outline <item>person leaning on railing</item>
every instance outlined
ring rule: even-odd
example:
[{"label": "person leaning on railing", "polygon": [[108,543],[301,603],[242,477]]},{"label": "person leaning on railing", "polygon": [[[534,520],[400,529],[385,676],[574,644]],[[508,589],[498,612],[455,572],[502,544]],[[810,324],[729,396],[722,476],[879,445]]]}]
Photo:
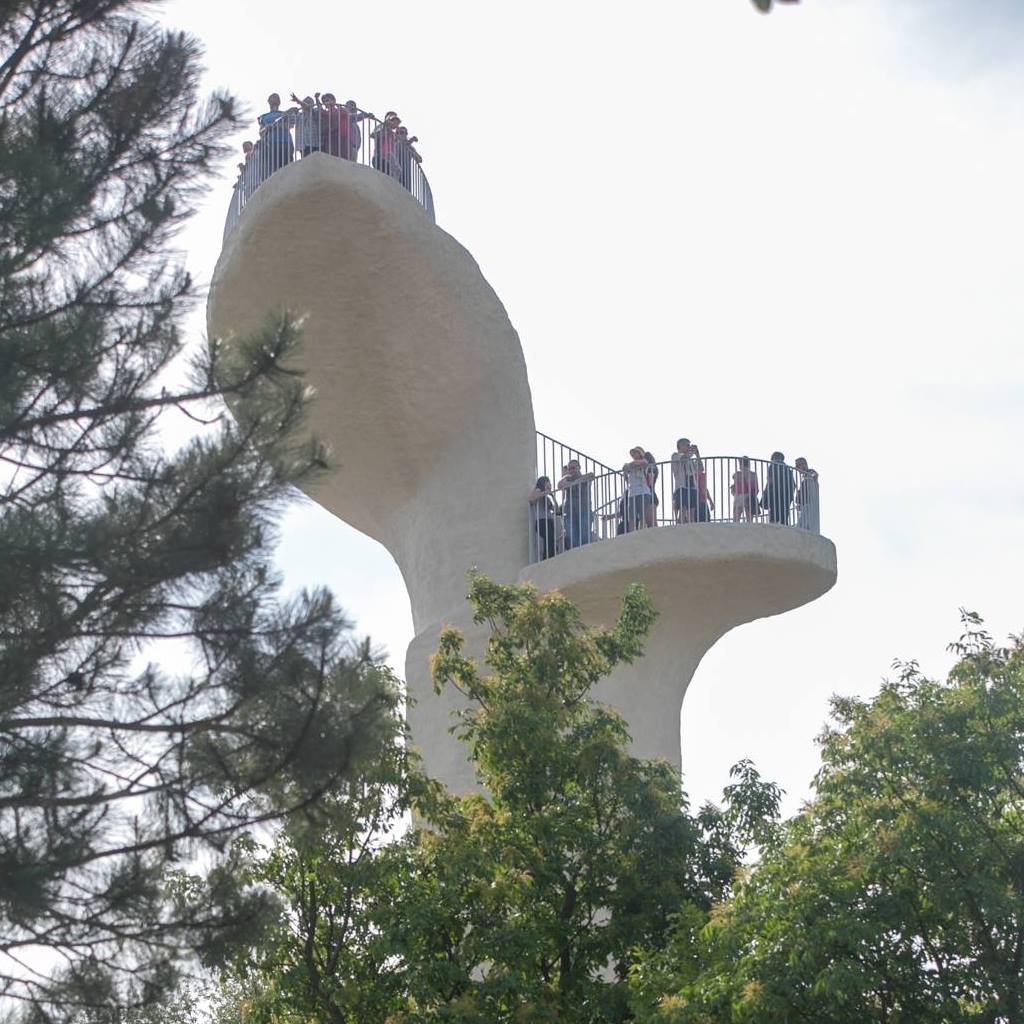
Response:
[{"label": "person leaning on railing", "polygon": [[571,549],[590,543],[592,539],[592,507],[590,482],[596,478],[594,472],[582,473],[578,459],[570,459],[558,484],[558,490],[563,491],[564,496],[562,512],[566,530],[566,548]]},{"label": "person leaning on railing", "polygon": [[643,447],[637,446],[630,450],[631,461],[625,463],[622,469],[625,487],[626,532],[631,532],[636,529],[654,526],[654,509],[650,469]]},{"label": "person leaning on railing", "polygon": [[344,105],[348,116],[348,130],[350,159],[357,160],[362,141],[362,133],[357,124],[367,119],[375,119],[375,115],[361,110],[354,100],[349,99]]}]

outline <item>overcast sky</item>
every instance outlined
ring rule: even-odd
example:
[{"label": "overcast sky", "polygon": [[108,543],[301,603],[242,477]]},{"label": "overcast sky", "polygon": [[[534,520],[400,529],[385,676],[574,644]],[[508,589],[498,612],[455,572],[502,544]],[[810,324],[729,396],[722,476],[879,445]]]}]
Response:
[{"label": "overcast sky", "polygon": [[[163,16],[206,44],[209,86],[228,88],[258,113],[267,94],[331,90],[371,110],[397,109],[419,139],[441,226],[470,250],[506,307],[525,349],[538,428],[613,465],[638,438],[663,459],[681,434],[698,441],[704,454],[805,455],[821,474],[822,528],[839,550],[839,582],[828,596],[801,610],[740,627],[717,644],[702,662],[683,704],[683,761],[693,800],[718,796],[731,763],[748,756],[787,790],[790,811],[808,794],[830,693],[872,695],[895,658],[917,658],[932,674],[945,672],[961,605],[982,613],[997,636],[1024,628],[1024,485],[1019,448],[1024,432],[1024,203],[1024,65],[1024,5],[1015,0],[812,0],[762,17],[744,0],[688,0],[659,4],[391,2],[385,5],[168,0]],[[363,631],[387,648],[400,672],[412,630],[404,584],[388,553],[309,503],[289,516],[279,557],[290,586],[328,583]],[[185,237],[193,273],[210,278],[231,186],[226,177]]]}]

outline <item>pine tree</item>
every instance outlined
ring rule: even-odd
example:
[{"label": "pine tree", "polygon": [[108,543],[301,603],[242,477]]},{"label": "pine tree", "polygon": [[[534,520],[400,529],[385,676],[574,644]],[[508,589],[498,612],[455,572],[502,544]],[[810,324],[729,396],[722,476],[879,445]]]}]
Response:
[{"label": "pine tree", "polygon": [[[267,900],[241,888],[225,849],[240,831],[314,805],[386,732],[396,698],[393,682],[325,591],[282,601],[270,558],[278,518],[300,482],[323,465],[323,454],[300,434],[307,391],[301,379],[281,366],[298,341],[295,321],[275,313],[259,336],[192,349],[180,325],[197,292],[171,246],[238,120],[229,96],[198,99],[199,53],[194,39],[150,25],[125,0],[23,0],[0,6],[0,996],[7,1012],[31,1021],[116,1018],[124,1007],[152,1002],[174,985],[184,955],[214,958],[242,930],[251,937]],[[208,868],[203,884],[180,881],[198,862]]]}]

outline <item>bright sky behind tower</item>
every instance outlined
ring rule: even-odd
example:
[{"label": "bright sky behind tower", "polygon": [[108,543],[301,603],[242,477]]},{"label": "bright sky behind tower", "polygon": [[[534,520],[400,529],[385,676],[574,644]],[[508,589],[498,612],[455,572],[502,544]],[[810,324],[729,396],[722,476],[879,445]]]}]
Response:
[{"label": "bright sky behind tower", "polygon": [[[1024,432],[1024,202],[1024,64],[1024,6],[1016,0],[810,0],[760,17],[747,0],[681,0],[672,4],[394,2],[384,5],[168,0],[162,17],[205,43],[208,86],[228,89],[260,113],[267,93],[331,91],[377,113],[397,109],[415,135],[434,194],[438,224],[471,250],[523,340],[538,428],[614,465],[638,439],[665,460],[679,435],[697,440],[704,455],[804,456],[821,472],[822,530],[838,546],[839,580],[833,592],[803,609],[740,627],[717,643],[700,666],[683,704],[683,766],[692,799],[717,798],[731,763],[747,756],[788,791],[788,811],[807,795],[830,693],[872,695],[894,658],[917,658],[932,674],[945,671],[960,605],[981,612],[997,637],[1024,627],[1024,485],[1019,448]],[[400,673],[412,628],[404,585],[392,558],[380,547],[309,502],[289,515],[279,556],[289,586],[327,583],[363,630],[388,649]],[[205,281],[213,274],[235,158],[184,238],[191,271]]]}]

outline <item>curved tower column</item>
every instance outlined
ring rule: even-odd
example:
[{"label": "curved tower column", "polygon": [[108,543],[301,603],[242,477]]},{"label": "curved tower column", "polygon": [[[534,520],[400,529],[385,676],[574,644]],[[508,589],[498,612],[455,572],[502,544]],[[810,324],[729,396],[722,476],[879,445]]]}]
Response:
[{"label": "curved tower column", "polygon": [[284,307],[305,316],[301,365],[315,391],[310,430],[331,448],[331,471],[309,494],[342,519],[386,546],[400,566],[410,597],[417,633],[464,604],[466,568],[473,565],[499,578],[512,579],[528,557],[523,497],[533,480],[535,435],[531,398],[521,346],[505,310],[468,252],[430,220],[421,206],[392,179],[372,169],[325,155],[312,155],[273,174],[250,199],[225,244],[214,274],[207,311],[211,336],[245,333],[261,325],[269,309]]},{"label": "curved tower column", "polygon": [[787,527],[753,524],[695,524],[639,531],[528,566],[527,492],[535,474],[535,431],[529,386],[519,341],[498,298],[467,251],[430,221],[423,208],[394,181],[372,169],[325,155],[312,155],[275,173],[251,196],[227,239],[214,275],[208,307],[209,333],[221,337],[256,329],[274,307],[305,314],[304,341],[297,362],[317,391],[311,414],[311,431],[330,445],[332,469],[309,494],[330,511],[387,547],[400,567],[408,589],[416,634],[406,656],[410,728],[429,772],[458,792],[475,785],[463,747],[450,733],[453,695],[434,696],[428,668],[440,628],[448,622],[463,629],[470,653],[482,653],[486,630],[471,623],[466,597],[465,571],[474,566],[501,581],[530,580],[543,590],[563,588],[592,624],[611,623],[626,585],[646,583],[661,614],[642,660],[603,683],[597,695],[622,711],[630,725],[635,753],[680,764],[680,710],[684,692],[704,652],[734,625],[799,606],[827,591],[836,579],[835,549],[827,539]]}]

